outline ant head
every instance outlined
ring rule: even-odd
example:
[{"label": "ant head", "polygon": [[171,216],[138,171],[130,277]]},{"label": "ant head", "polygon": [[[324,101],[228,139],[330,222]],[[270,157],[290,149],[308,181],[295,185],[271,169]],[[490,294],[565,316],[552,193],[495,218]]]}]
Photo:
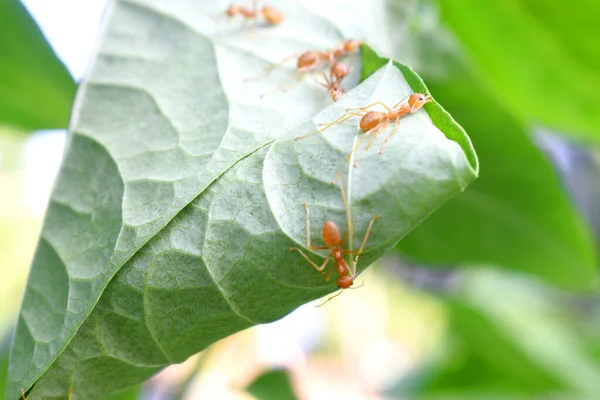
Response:
[{"label": "ant head", "polygon": [[409,97],[408,102],[408,103],[414,111],[420,108],[425,104],[430,101],[431,101],[431,95],[426,95],[418,93],[414,93]]},{"label": "ant head", "polygon": [[346,64],[340,62],[336,62],[331,68],[331,75],[338,79],[344,78],[345,77],[349,74],[350,70]]},{"label": "ant head", "polygon": [[334,84],[336,85],[332,87],[329,92],[334,102],[340,99],[345,93],[345,90],[338,84]]},{"label": "ant head", "polygon": [[351,287],[353,283],[353,279],[351,276],[347,275],[343,275],[338,277],[337,282],[338,287],[342,289],[347,289]]},{"label": "ant head", "polygon": [[306,68],[310,68],[316,65],[316,64],[318,60],[319,56],[318,52],[314,51],[307,51],[300,56],[297,61],[297,68],[299,69]]},{"label": "ant head", "polygon": [[322,235],[324,243],[329,247],[333,247],[339,245],[342,240],[341,235],[339,229],[336,224],[332,221],[326,221],[322,229]]},{"label": "ant head", "polygon": [[353,39],[349,39],[344,42],[344,51],[347,53],[351,52],[357,49],[362,45],[362,41],[352,40]]},{"label": "ant head", "polygon": [[279,11],[273,7],[268,5],[265,5],[262,9],[262,13],[264,18],[269,24],[274,25],[281,23],[284,18],[283,14]]},{"label": "ant head", "polygon": [[231,5],[227,8],[226,12],[227,16],[232,17],[240,13],[240,6],[238,5]]}]

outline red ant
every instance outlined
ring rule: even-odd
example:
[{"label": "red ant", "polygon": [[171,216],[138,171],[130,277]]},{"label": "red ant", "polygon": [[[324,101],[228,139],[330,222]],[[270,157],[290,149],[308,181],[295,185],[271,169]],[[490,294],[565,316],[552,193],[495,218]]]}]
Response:
[{"label": "red ant", "polygon": [[[400,119],[406,115],[411,114],[421,109],[424,105],[432,100],[431,95],[427,94],[414,93],[402,99],[402,100],[390,108],[381,102],[376,102],[365,107],[360,108],[350,109],[339,118],[320,129],[303,136],[296,137],[295,140],[300,140],[317,133],[321,133],[333,126],[333,125],[341,123],[355,116],[360,116],[361,118],[359,125],[364,132],[363,136],[358,140],[344,161],[348,162],[364,139],[368,136],[373,136],[359,157],[354,163],[354,167],[358,167],[359,163],[362,159],[366,152],[374,142],[379,133],[395,121],[396,125],[392,131],[386,138],[378,153],[382,154],[387,144],[397,131],[400,125]],[[382,105],[388,112],[370,111],[366,110],[376,105]],[[341,175],[342,168],[336,176],[333,182],[334,184]]]},{"label": "red ant", "polygon": [[[339,229],[335,223],[329,220],[324,223],[322,230],[322,236],[325,246],[314,246],[311,244],[310,221],[310,214],[308,205],[305,201],[304,205],[306,210],[306,247],[311,250],[330,250],[330,253],[322,264],[318,265],[300,249],[293,247],[289,248],[290,251],[297,251],[318,271],[324,276],[327,283],[330,279],[335,268],[338,272],[337,285],[342,290],[350,288],[353,284],[356,274],[358,258],[362,254],[374,223],[380,216],[376,214],[370,222],[360,247],[358,251],[351,250],[343,248],[343,244],[346,240],[347,232],[342,239]],[[344,259],[343,254],[352,254],[356,255],[351,268]],[[333,257],[334,263],[327,276],[323,272]],[[342,292],[330,298],[330,299],[342,293]]]},{"label": "red ant", "polygon": [[352,71],[344,64],[340,62],[335,62],[331,67],[329,73],[329,78],[324,72],[324,76],[325,82],[320,83],[323,87],[327,88],[329,94],[334,101],[336,101],[345,94],[345,90],[341,85],[341,81]]},{"label": "red ant", "polygon": [[[361,46],[363,42],[350,39],[347,39],[341,47],[328,51],[306,51],[299,56],[296,63],[296,70],[285,79],[274,89],[261,95],[261,97],[272,92],[279,90],[290,78],[296,74],[298,75],[296,81],[282,89],[287,91],[300,82],[306,73],[313,71],[324,64],[329,62],[333,66],[338,59],[352,52]],[[265,73],[257,78],[266,76],[272,71],[283,64],[290,59],[296,58],[296,54],[285,58],[281,61],[266,68]],[[254,79],[250,77],[248,80]]]},{"label": "red ant", "polygon": [[252,20],[255,25],[260,14],[269,25],[276,25],[282,22],[284,18],[282,13],[272,6],[266,5],[259,9],[258,6],[258,0],[254,0],[252,8],[239,5],[230,5],[225,12],[225,15],[231,18],[239,15],[248,20]]}]

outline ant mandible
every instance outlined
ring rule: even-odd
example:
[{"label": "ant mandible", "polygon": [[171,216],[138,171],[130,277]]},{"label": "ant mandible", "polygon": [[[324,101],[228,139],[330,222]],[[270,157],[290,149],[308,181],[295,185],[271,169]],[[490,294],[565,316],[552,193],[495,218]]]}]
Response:
[{"label": "ant mandible", "polygon": [[[376,214],[370,222],[359,250],[356,251],[342,248],[347,235],[342,238],[339,228],[334,222],[329,220],[324,223],[322,230],[322,236],[325,246],[314,246],[311,244],[310,221],[310,214],[308,205],[305,201],[304,206],[306,210],[306,247],[311,250],[329,250],[330,253],[321,265],[318,265],[300,249],[295,247],[288,248],[291,251],[296,251],[318,271],[324,276],[327,283],[330,279],[335,268],[338,272],[337,285],[341,290],[350,288],[353,284],[356,274],[358,258],[363,252],[374,223],[380,216]],[[352,269],[344,259],[343,254],[352,254],[356,256],[352,264]],[[333,257],[334,264],[326,277],[324,271]]]},{"label": "ant mandible", "polygon": [[240,5],[230,5],[225,12],[225,15],[231,18],[239,15],[248,20],[252,20],[254,25],[260,14],[266,22],[271,25],[276,25],[282,22],[284,18],[282,13],[272,6],[266,5],[259,9],[258,4],[258,0],[254,0],[252,8]]},{"label": "ant mandible", "polygon": [[[296,70],[282,81],[279,85],[272,90],[262,94],[261,97],[281,89],[287,91],[299,83],[303,78],[305,74],[313,71],[324,64],[329,63],[333,66],[337,60],[344,56],[349,54],[357,49],[362,45],[362,41],[348,39],[340,47],[327,51],[318,51],[312,50],[302,53],[297,59],[296,66]],[[297,57],[297,55],[292,55],[285,58],[278,63],[274,64],[267,68],[263,74],[256,78],[249,78],[245,80],[257,79],[268,75],[275,69],[282,65],[289,60]],[[297,75],[297,79],[289,85],[284,88],[284,84],[295,75]]]},{"label": "ant mandible", "polygon": [[[361,117],[359,126],[364,132],[363,136],[356,143],[344,161],[348,162],[352,156],[366,137],[371,136],[371,139],[364,149],[362,153],[354,163],[354,167],[357,167],[365,154],[374,142],[379,133],[395,121],[396,125],[389,135],[386,138],[378,153],[382,154],[388,142],[392,138],[399,128],[401,118],[406,115],[414,113],[420,109],[427,103],[433,100],[430,94],[413,93],[400,101],[391,108],[380,102],[376,102],[365,107],[352,109],[348,109],[346,113],[339,118],[332,122],[327,124],[322,128],[303,136],[296,137],[295,140],[300,140],[318,133],[321,133],[333,126],[343,122],[355,116]],[[368,109],[377,105],[382,105],[388,112],[370,111]],[[343,168],[343,165],[333,182],[334,184],[340,176]]]},{"label": "ant mandible", "polygon": [[351,68],[349,68],[344,64],[340,62],[336,62],[331,66],[328,77],[325,73],[323,74],[325,81],[319,84],[326,88],[333,101],[337,101],[339,98],[345,94],[345,90],[341,85],[342,80],[351,72]]}]

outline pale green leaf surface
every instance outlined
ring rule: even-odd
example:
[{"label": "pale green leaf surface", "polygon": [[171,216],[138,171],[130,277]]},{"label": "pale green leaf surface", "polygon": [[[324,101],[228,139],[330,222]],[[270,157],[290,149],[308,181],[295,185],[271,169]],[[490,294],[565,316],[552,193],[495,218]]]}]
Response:
[{"label": "pale green leaf surface", "polygon": [[[305,48],[314,44],[295,39],[293,23],[289,28],[226,36],[216,46],[209,36],[213,34],[215,18],[226,5],[158,1],[142,3],[118,1],[108,10],[106,24],[92,69],[82,86],[75,107],[67,155],[55,188],[24,300],[13,347],[9,392],[16,395],[21,387],[27,388],[50,366],[92,309],[111,277],[131,259],[130,265],[144,256],[136,253],[155,236],[216,178],[239,160],[268,143],[288,124],[310,115],[330,102],[318,85],[303,85],[291,94],[276,93],[259,103],[259,93],[269,89],[290,72],[288,67],[271,78],[242,85],[243,78],[259,74],[269,61],[276,61],[285,48]],[[325,21],[313,17],[315,35],[311,40],[332,47],[344,40],[341,33]],[[143,301],[135,302],[138,294],[135,290],[118,290],[115,299],[117,308],[134,303],[137,311],[144,310]],[[294,2],[284,12],[310,21],[311,15]],[[262,54],[252,54],[253,40],[269,39],[269,45],[260,47]],[[232,21],[233,32],[239,32],[240,21]],[[164,365],[167,356],[149,362]],[[67,387],[55,387],[62,394]],[[201,221],[190,225],[202,227]],[[221,79],[229,84],[222,87]]]},{"label": "pale green leaf surface", "polygon": [[0,4],[0,61],[0,125],[10,125],[26,131],[45,129],[66,128],[69,116],[69,110],[75,94],[76,86],[68,71],[55,54],[31,16],[19,0],[2,0]]},{"label": "pale green leaf surface", "polygon": [[[298,237],[305,219],[298,219],[299,226],[280,226],[281,211],[287,207],[267,201],[263,160],[274,138],[291,135],[287,128],[305,120],[331,102],[321,88],[309,81],[289,93],[276,93],[261,100],[258,94],[272,87],[291,70],[276,71],[274,79],[243,83],[243,79],[290,51],[290,42],[303,49],[311,44],[295,38],[300,26],[312,23],[313,40],[336,45],[343,39],[338,30],[292,1],[283,7],[300,22],[250,34],[212,37],[215,13],[224,5],[158,1],[138,2],[121,0],[112,5],[93,66],[78,95],[67,153],[53,194],[22,307],[13,347],[7,398],[16,398],[21,387],[28,389],[35,383],[28,399],[66,399],[69,388],[75,388],[75,400],[102,398],[148,378],[166,365],[182,361],[217,340],[252,325],[277,320],[300,305],[334,290],[336,284],[327,282],[288,247],[303,243]],[[418,147],[412,165],[402,164],[410,182],[424,192],[404,193],[409,213],[397,208],[399,203],[383,201],[376,208],[386,219],[402,221],[401,232],[393,231],[390,222],[380,224],[378,255],[476,176],[460,147],[431,126],[424,111],[406,118],[406,127],[414,124],[425,136],[400,132],[382,157],[364,159],[378,169],[405,156],[397,153],[411,142]],[[347,97],[361,106],[378,92],[383,100],[395,102],[408,89],[397,69],[390,64],[370,83]],[[323,159],[332,157],[330,144],[317,136],[310,140],[290,143],[301,149],[308,146]],[[363,233],[369,199],[355,204],[359,233]],[[382,174],[395,190],[400,171],[394,167],[391,174]],[[342,141],[334,155],[340,164],[347,141]],[[325,112],[322,118],[340,111],[337,106]],[[419,168],[430,164],[435,168],[424,174]],[[379,196],[386,195],[374,185],[369,189]],[[346,126],[352,140],[357,127]],[[394,94],[386,86],[404,90]],[[268,44],[253,47],[262,38]],[[434,159],[423,159],[430,152]]]}]

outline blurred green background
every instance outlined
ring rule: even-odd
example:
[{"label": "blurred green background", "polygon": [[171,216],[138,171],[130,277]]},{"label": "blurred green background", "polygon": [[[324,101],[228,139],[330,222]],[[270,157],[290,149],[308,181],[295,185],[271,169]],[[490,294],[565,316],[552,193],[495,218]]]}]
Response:
[{"label": "blurred green background", "polygon": [[[482,175],[466,192],[449,203],[401,242],[397,249],[360,277],[366,284],[317,309],[308,304],[275,324],[260,326],[225,339],[181,365],[168,368],[145,385],[122,395],[120,399],[172,399],[176,398],[247,399],[600,399],[600,300],[597,275],[600,222],[600,108],[600,1],[581,0],[569,6],[554,0],[514,0],[490,2],[478,0],[373,0],[369,41],[378,51],[411,65],[422,76],[435,97],[469,133],[480,158]],[[71,104],[92,48],[106,0],[80,1],[4,0],[0,2],[0,280],[0,330],[3,334],[0,384],[4,385],[9,337],[41,226],[43,212],[62,153]]]}]

